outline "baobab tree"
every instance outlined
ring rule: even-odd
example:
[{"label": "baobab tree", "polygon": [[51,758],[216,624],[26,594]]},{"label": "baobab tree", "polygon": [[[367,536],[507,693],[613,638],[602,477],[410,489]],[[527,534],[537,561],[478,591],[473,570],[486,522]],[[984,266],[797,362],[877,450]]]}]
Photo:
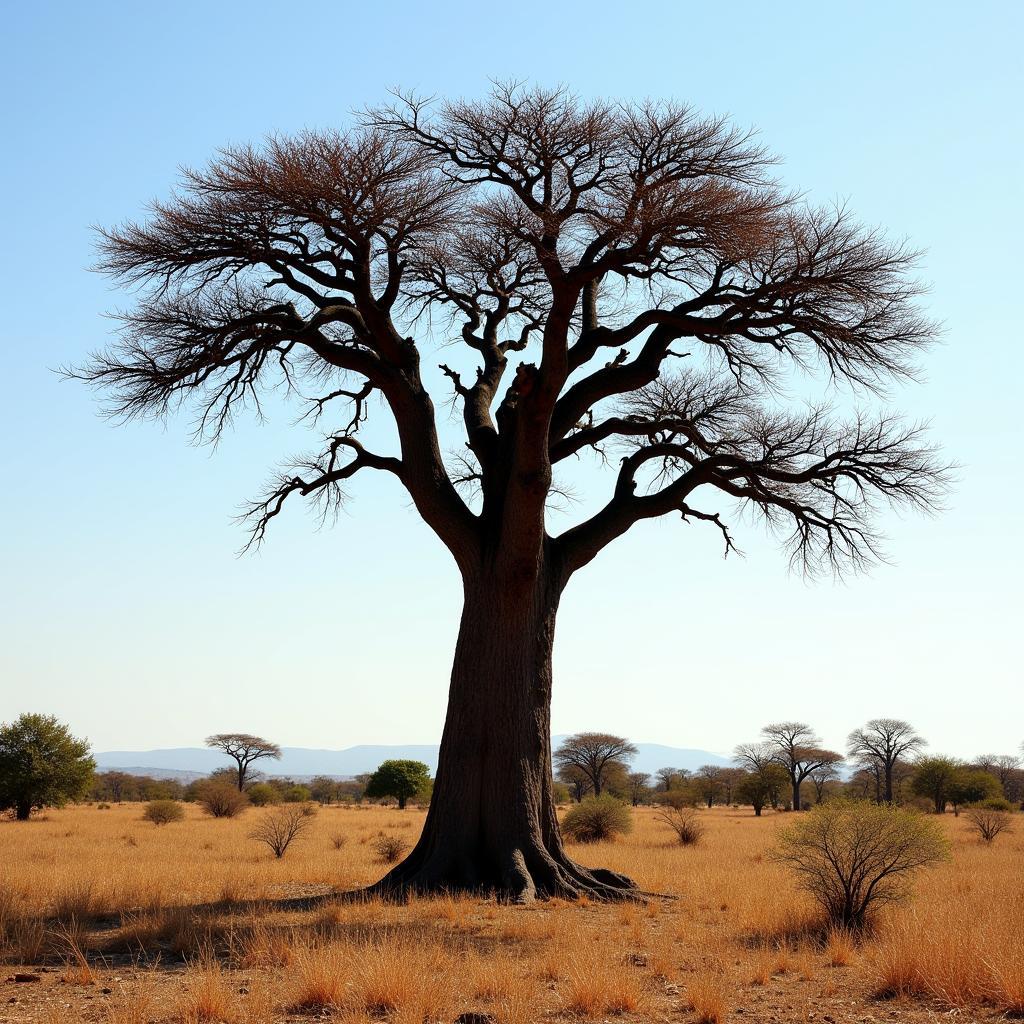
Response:
[{"label": "baobab tree", "polygon": [[[550,742],[551,660],[558,606],[568,582],[612,542],[646,520],[667,515],[717,531],[727,553],[735,547],[729,514],[747,509],[779,536],[796,567],[809,572],[863,567],[879,552],[875,518],[879,504],[933,509],[944,475],[921,428],[888,411],[839,413],[820,401],[793,407],[786,398],[794,373],[854,385],[865,394],[911,375],[934,326],[917,310],[912,251],[858,225],[845,209],[811,208],[775,181],[772,157],[745,132],[679,104],[583,102],[566,91],[506,86],[479,101],[426,102],[408,94],[366,114],[354,130],[312,132],[222,151],[207,168],[187,171],[180,190],[147,217],[103,233],[100,263],[115,279],[139,289],[119,342],[73,374],[106,389],[111,413],[132,417],[192,405],[203,437],[215,436],[268,386],[281,386],[328,430],[321,451],[286,465],[245,513],[254,545],[292,498],[309,498],[327,515],[339,509],[356,477],[371,471],[394,478],[462,574],[464,600],[433,796],[421,839],[374,891],[487,889],[517,901],[539,896],[622,898],[636,894],[630,879],[573,863],[562,848],[553,799]],[[596,511],[556,534],[547,514],[561,471],[583,459],[611,468],[611,485]],[[432,393],[459,410],[462,438],[448,461]],[[366,443],[365,421],[378,411],[390,417],[396,439],[393,453]],[[423,361],[431,339],[444,346],[445,360],[434,374]]]},{"label": "baobab tree", "polygon": [[600,797],[611,772],[618,770],[624,772],[637,752],[636,747],[625,738],[604,733],[584,732],[568,737],[554,753],[554,763],[560,771],[579,773],[586,779],[595,796]]},{"label": "baobab tree", "polygon": [[206,746],[221,750],[236,763],[235,775],[238,791],[243,791],[249,775],[249,768],[256,761],[269,758],[278,760],[283,756],[280,747],[276,744],[255,735],[240,733],[223,733],[209,736],[205,741]]},{"label": "baobab tree", "polygon": [[869,721],[864,727],[850,732],[847,743],[847,756],[861,767],[874,767],[880,777],[883,789],[882,798],[886,803],[893,803],[893,785],[894,769],[901,759],[908,760],[911,755],[916,755],[927,743],[908,722],[898,719],[880,718]]},{"label": "baobab tree", "polygon": [[787,771],[792,787],[792,804],[794,812],[801,810],[801,784],[812,772],[826,765],[836,765],[842,762],[842,754],[822,748],[820,739],[806,723],[788,721],[767,725],[761,730],[772,748],[772,758]]}]

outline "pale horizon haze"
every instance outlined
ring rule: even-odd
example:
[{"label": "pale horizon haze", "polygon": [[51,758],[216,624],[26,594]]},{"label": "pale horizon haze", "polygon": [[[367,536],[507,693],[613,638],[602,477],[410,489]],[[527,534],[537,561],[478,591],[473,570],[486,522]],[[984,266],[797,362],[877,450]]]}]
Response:
[{"label": "pale horizon haze", "polygon": [[[29,710],[56,714],[100,750],[198,746],[209,733],[244,729],[289,746],[341,748],[357,744],[430,743],[439,740],[462,593],[453,563],[392,481],[358,477],[338,525],[323,530],[297,501],[274,525],[262,550],[239,557],[244,534],[232,517],[280,460],[316,442],[292,424],[298,410],[271,402],[266,423],[242,416],[217,449],[189,445],[189,416],[117,426],[101,418],[98,396],[54,372],[112,340],[114,324],[106,315],[132,298],[92,271],[96,226],[144,216],[146,202],[168,195],[181,165],[201,165],[221,146],[309,128],[343,127],[395,85],[441,96],[482,96],[494,78],[567,86],[584,97],[677,99],[755,129],[780,159],[779,177],[817,202],[844,201],[858,217],[923,250],[924,311],[943,324],[942,341],[922,358],[922,382],[892,389],[891,405],[931,424],[932,436],[960,469],[942,514],[886,518],[888,564],[842,582],[801,580],[756,523],[737,524],[735,536],[746,557],[724,557],[716,529],[668,517],[633,530],[572,580],[560,606],[552,731],[609,730],[639,741],[727,752],[772,720],[804,719],[836,750],[869,717],[906,717],[937,751],[963,757],[1019,751],[1024,735],[1021,655],[1022,430],[1019,243],[1024,232],[1021,44],[1024,9],[1013,3],[734,4],[726,17],[711,5],[570,3],[384,5],[207,3],[49,2],[6,6],[0,42],[4,160],[0,166],[3,373],[0,377],[0,722]],[[585,474],[586,507],[608,493],[608,475]],[[434,402],[443,421],[450,393],[438,379]],[[383,409],[369,435],[387,443]],[[425,365],[445,361],[426,338]]]}]

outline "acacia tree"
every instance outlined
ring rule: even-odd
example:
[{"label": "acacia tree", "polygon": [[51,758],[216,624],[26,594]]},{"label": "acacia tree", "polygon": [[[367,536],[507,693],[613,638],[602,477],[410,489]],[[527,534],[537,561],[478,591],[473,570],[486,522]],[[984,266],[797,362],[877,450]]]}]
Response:
[{"label": "acacia tree", "polygon": [[794,812],[801,809],[801,784],[812,772],[826,765],[836,765],[844,759],[839,753],[822,748],[820,739],[806,723],[788,721],[767,725],[761,731],[771,745],[773,759],[785,769],[789,776],[792,788],[792,804]]},{"label": "acacia tree", "polygon": [[237,763],[235,773],[238,791],[243,791],[250,765],[258,760],[269,758],[280,760],[282,756],[281,748],[276,744],[254,735],[241,733],[225,733],[208,736],[205,742],[206,746],[220,749]]},{"label": "acacia tree", "polygon": [[[517,900],[539,895],[618,897],[634,892],[629,879],[576,865],[562,850],[552,790],[549,714],[556,613],[567,582],[610,543],[647,519],[671,515],[720,530],[727,552],[734,544],[721,502],[754,513],[781,535],[795,564],[806,570],[864,566],[878,550],[873,515],[879,502],[930,509],[943,477],[921,429],[890,413],[839,415],[822,402],[792,408],[784,399],[794,372],[874,388],[910,374],[934,327],[916,310],[911,251],[857,225],[845,210],[809,208],[773,180],[772,158],[743,131],[674,103],[583,103],[565,91],[504,87],[480,101],[426,103],[409,95],[368,113],[352,132],[314,132],[223,151],[206,169],[186,172],[181,190],[139,222],[103,234],[101,266],[142,293],[125,317],[122,341],[75,374],[107,389],[112,411],[131,417],[194,403],[202,436],[215,435],[266,386],[282,383],[332,424],[321,452],[286,466],[246,515],[256,544],[290,498],[306,496],[335,511],[353,478],[367,470],[392,476],[451,554],[463,579],[464,600],[435,787],[423,834],[409,857],[380,882],[379,890],[487,888]],[[548,503],[560,489],[554,474],[584,458],[613,467],[610,491],[597,511],[559,533],[549,528]],[[436,383],[460,408],[464,438],[447,465],[431,391]],[[398,450],[382,453],[358,434],[378,397],[394,423]],[[450,360],[433,376],[423,364],[428,323]]]},{"label": "acacia tree", "polygon": [[637,751],[636,747],[625,738],[604,733],[584,732],[568,737],[554,753],[554,762],[558,769],[567,773],[574,771],[580,773],[589,783],[595,797],[600,797],[612,771],[625,771],[630,761]]},{"label": "acacia tree", "polygon": [[876,766],[884,787],[883,799],[887,803],[893,803],[893,776],[895,767],[899,761],[919,752],[927,743],[908,722],[896,719],[882,718],[870,720],[863,728],[852,731],[848,736],[847,756],[862,767]]}]

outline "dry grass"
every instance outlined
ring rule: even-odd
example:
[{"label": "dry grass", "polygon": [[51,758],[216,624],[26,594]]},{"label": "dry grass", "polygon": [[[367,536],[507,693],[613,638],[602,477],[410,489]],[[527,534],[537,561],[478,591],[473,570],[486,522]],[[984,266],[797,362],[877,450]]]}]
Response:
[{"label": "dry grass", "polygon": [[306,911],[274,907],[275,899],[358,887],[386,871],[374,846],[382,834],[411,845],[423,821],[422,811],[381,808],[325,808],[311,822],[307,840],[277,861],[246,840],[255,811],[234,819],[210,819],[192,806],[174,829],[154,829],[138,820],[138,806],[85,806],[50,812],[46,821],[0,823],[0,953],[9,965],[53,965],[40,985],[18,987],[20,1020],[40,1020],[76,998],[110,1024],[223,1020],[235,1024],[262,1024],[326,1014],[338,1020],[420,1024],[471,1012],[490,1015],[497,1024],[616,1019],[639,1021],[661,1018],[716,1024],[739,1013],[782,1021],[850,1015],[831,1002],[855,997],[868,1004],[856,1017],[885,1015],[870,1008],[871,999],[900,996],[902,1017],[946,1007],[993,1015],[1024,1013],[1024,859],[1020,828],[992,847],[978,843],[964,819],[941,822],[952,842],[953,859],[920,879],[914,901],[888,911],[872,934],[856,940],[845,932],[823,932],[816,910],[766,854],[783,815],[756,818],[747,810],[701,811],[702,843],[685,848],[672,841],[649,808],[636,812],[634,831],[616,842],[569,846],[580,861],[629,873],[646,889],[673,894],[677,900],[612,906],[555,902],[523,908],[456,896],[411,900],[406,906],[370,901],[326,904]]}]

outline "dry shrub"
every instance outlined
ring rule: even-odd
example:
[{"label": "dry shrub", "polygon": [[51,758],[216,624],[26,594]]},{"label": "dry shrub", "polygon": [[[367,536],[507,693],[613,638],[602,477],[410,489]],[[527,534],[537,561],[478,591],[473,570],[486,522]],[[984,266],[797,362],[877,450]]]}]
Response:
[{"label": "dry shrub", "polygon": [[291,844],[309,830],[312,823],[312,817],[307,811],[306,805],[287,804],[265,812],[249,834],[250,838],[267,846],[278,860],[282,858]]},{"label": "dry shrub", "polygon": [[402,839],[396,836],[388,835],[382,833],[372,842],[371,846],[381,861],[385,863],[396,863],[408,848],[408,844]]},{"label": "dry shrub", "polygon": [[684,846],[695,845],[699,842],[704,834],[704,827],[699,821],[697,812],[692,808],[684,806],[673,806],[667,803],[655,813],[655,818],[660,822],[668,826],[675,834],[679,844]]},{"label": "dry shrub", "polygon": [[150,822],[158,826],[165,825],[169,823],[182,821],[185,817],[184,810],[179,802],[171,799],[159,799],[148,802],[142,816],[143,820]]},{"label": "dry shrub", "polygon": [[81,937],[67,926],[59,925],[56,932],[56,936],[58,943],[62,948],[65,967],[61,980],[68,984],[81,985],[91,985],[95,983],[96,977],[82,949]]},{"label": "dry shrub", "polygon": [[233,1014],[233,996],[219,964],[210,954],[187,966],[184,978],[184,991],[178,1007],[185,1024],[200,1024],[204,1022],[221,1022],[230,1020]]},{"label": "dry shrub", "polygon": [[632,815],[628,806],[621,801],[607,794],[603,794],[599,797],[588,797],[571,809],[562,821],[561,828],[562,834],[577,842],[588,843],[615,839],[619,835],[629,833],[632,828]]},{"label": "dry shrub", "polygon": [[881,997],[922,997],[940,1000],[950,1007],[959,1008],[985,1003],[1008,1015],[1024,1015],[1024,932],[1021,928],[1021,902],[1018,898],[1018,911],[963,919],[958,915],[956,907],[945,903],[930,906],[919,914],[908,914],[887,922],[872,950],[869,969],[873,977],[876,994]]},{"label": "dry shrub", "polygon": [[439,953],[422,946],[399,942],[387,937],[362,948],[353,960],[353,990],[354,1008],[375,1017],[387,1015],[412,1021],[436,1020],[445,1018],[451,1003],[451,975],[455,967]]},{"label": "dry shrub", "polygon": [[56,893],[53,900],[52,913],[59,923],[68,925],[74,922],[82,922],[90,920],[97,912],[97,902],[95,898],[93,883],[87,880],[76,880],[61,887]]},{"label": "dry shrub", "polygon": [[303,1012],[330,1010],[339,1006],[345,997],[349,963],[342,948],[333,944],[297,948],[293,951],[289,974],[294,980],[289,1002],[294,1009]]},{"label": "dry shrub", "polygon": [[214,781],[206,783],[198,791],[198,802],[206,813],[215,818],[233,818],[243,811],[249,804],[249,797],[232,785],[227,783]]},{"label": "dry shrub", "polygon": [[331,836],[331,842],[334,849],[339,850],[343,848],[347,841],[347,838],[344,834],[336,833]]},{"label": "dry shrub", "polygon": [[920,869],[931,866],[948,856],[948,845],[937,823],[920,814],[891,805],[836,799],[818,805],[779,833],[774,858],[794,870],[812,897],[820,904],[832,924],[857,930],[866,927],[869,914],[886,904],[897,902],[908,894],[911,877]]},{"label": "dry shrub", "polygon": [[634,968],[623,964],[610,964],[599,961],[596,957],[586,958],[581,957],[571,962],[566,968],[566,979],[563,985],[563,1010],[589,1018],[613,1015],[641,1013],[646,1007],[648,1000],[641,981]]},{"label": "dry shrub", "polygon": [[856,959],[856,945],[854,937],[849,929],[832,927],[827,934],[823,952],[827,965],[834,967],[844,967],[849,965]]},{"label": "dry shrub", "polygon": [[241,965],[248,968],[264,968],[285,967],[292,963],[295,956],[295,948],[292,937],[288,932],[270,927],[263,921],[256,917],[248,929],[237,940],[236,956]]},{"label": "dry shrub", "polygon": [[982,806],[968,809],[966,816],[972,828],[983,842],[990,845],[1001,834],[1012,830],[1012,816],[1004,810]]},{"label": "dry shrub", "polygon": [[154,997],[147,984],[140,982],[130,989],[121,989],[118,996],[107,1008],[104,1024],[150,1024],[154,1007]]},{"label": "dry shrub", "polygon": [[724,978],[719,973],[706,972],[695,975],[686,985],[686,995],[688,1007],[695,1015],[696,1024],[722,1024],[726,1017],[727,1011],[726,989]]}]

